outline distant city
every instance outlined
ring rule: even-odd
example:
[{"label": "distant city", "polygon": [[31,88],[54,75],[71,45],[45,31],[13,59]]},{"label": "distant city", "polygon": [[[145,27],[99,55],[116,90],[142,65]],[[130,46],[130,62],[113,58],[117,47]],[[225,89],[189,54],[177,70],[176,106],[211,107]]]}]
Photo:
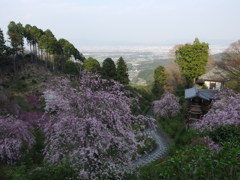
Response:
[{"label": "distant city", "polygon": [[[79,49],[83,54],[86,58],[91,57],[97,59],[100,63],[107,58],[112,58],[116,62],[119,57],[123,57],[126,62],[127,62],[129,71],[129,77],[132,84],[141,85],[145,85],[151,82],[151,75],[156,67],[161,65],[164,66],[172,62],[172,59],[169,52],[174,46],[91,46],[85,47],[80,47]],[[210,52],[212,55],[220,53],[224,51],[228,46],[210,45]]]}]

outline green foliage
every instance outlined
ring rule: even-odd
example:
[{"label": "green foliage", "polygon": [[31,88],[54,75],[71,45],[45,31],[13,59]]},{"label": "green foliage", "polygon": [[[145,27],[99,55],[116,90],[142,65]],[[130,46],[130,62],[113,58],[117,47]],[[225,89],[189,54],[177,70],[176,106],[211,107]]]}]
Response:
[{"label": "green foliage", "polygon": [[204,84],[202,87],[202,89],[208,89],[208,87]]},{"label": "green foliage", "polygon": [[106,79],[116,79],[116,67],[114,61],[110,58],[108,58],[104,60],[102,66],[102,71],[101,73],[103,78]]},{"label": "green foliage", "polygon": [[159,120],[159,122],[164,132],[168,134],[168,135],[173,141],[172,148],[171,146],[169,154],[174,154],[176,149],[182,148],[183,147],[187,145],[191,142],[191,140],[195,135],[196,134],[195,131],[189,130],[186,127],[186,126],[183,121],[185,117],[185,114],[182,113],[177,116],[173,118],[169,119],[163,119]]},{"label": "green foliage", "polygon": [[23,40],[24,36],[24,28],[21,23],[17,23],[17,24],[13,21],[11,21],[8,26],[8,33],[11,43],[12,46],[15,52],[20,51],[24,52],[23,51],[24,39]]},{"label": "green foliage", "polygon": [[[184,85],[177,85],[176,90],[176,96],[180,97],[179,98],[179,103],[184,106],[186,106],[186,101],[184,95],[185,97],[185,89]],[[184,110],[186,111],[185,108]]]},{"label": "green foliage", "polygon": [[80,68],[81,65],[77,63],[73,63],[75,62],[68,60],[70,61],[66,61],[64,65],[64,73],[68,74],[77,75],[79,74]]},{"label": "green foliage", "polygon": [[15,91],[20,92],[27,91],[28,90],[28,86],[26,82],[25,83],[24,79],[20,80],[19,80],[15,82],[14,89]]},{"label": "green foliage", "polygon": [[117,81],[118,81],[123,84],[129,84],[128,71],[127,65],[123,59],[124,58],[120,57],[117,62],[117,66],[116,70],[117,76]]},{"label": "green foliage", "polygon": [[137,77],[140,78],[144,79],[145,81],[146,79],[147,84],[152,84],[153,83],[153,79],[154,69],[147,69],[140,71]]},{"label": "green foliage", "polygon": [[239,179],[240,175],[240,170],[239,168],[240,164],[239,160],[240,156],[240,147],[232,148],[227,144],[225,144],[222,150],[218,153],[214,153],[206,147],[197,146],[193,148],[187,148],[181,151],[178,151],[176,155],[157,162],[149,166],[141,168],[139,177],[133,176],[128,177],[127,179],[152,180],[152,179],[173,180],[197,180],[204,179],[213,180],[217,179],[226,180],[235,180]]},{"label": "green foliage", "polygon": [[152,104],[152,102],[155,98],[151,91],[151,86],[132,86],[134,87],[128,86],[127,89],[128,89],[132,92],[133,96],[138,98],[140,100],[135,104],[133,104],[132,108],[132,112],[135,114],[146,114],[150,108]]},{"label": "green foliage", "polygon": [[65,39],[59,39],[57,45],[57,54],[63,55],[64,58],[62,59],[68,59],[72,56],[76,59],[81,60],[79,61],[83,61],[85,59],[81,53],[75,48],[73,44],[72,44],[68,41]]},{"label": "green foliage", "polygon": [[82,53],[80,53],[75,47],[74,50],[73,55],[75,59],[75,60],[79,60],[83,62],[84,62],[85,58]]},{"label": "green foliage", "polygon": [[169,149],[169,154],[172,155],[178,150],[181,149],[190,144],[191,140],[198,136],[198,132],[194,130],[187,129],[186,125],[184,122],[186,115],[187,111],[185,101],[182,102],[182,106],[181,113],[175,117],[171,118],[163,119],[165,118],[158,119],[159,124],[161,125],[162,129],[172,140],[173,141]]},{"label": "green foliage", "polygon": [[41,179],[48,180],[71,179],[77,179],[77,175],[73,168],[72,169],[70,164],[46,164],[45,166],[36,168],[29,173],[29,180],[43,180]]},{"label": "green foliage", "polygon": [[72,54],[72,53],[74,50],[74,46],[65,39],[59,39],[58,42],[61,48],[61,50],[59,51],[63,51],[59,53],[62,53],[66,59],[70,58]]},{"label": "green foliage", "polygon": [[27,102],[26,102],[24,97],[19,95],[17,96],[12,96],[11,98],[15,103],[16,101],[16,105],[17,103],[21,108],[22,110],[26,111],[30,110],[30,108]]},{"label": "green foliage", "polygon": [[53,54],[57,52],[58,51],[58,47],[57,45],[58,41],[57,40],[53,34],[50,30],[46,30],[42,36],[40,37],[39,42],[39,48],[43,50],[44,48],[46,52],[50,54]]},{"label": "green foliage", "polygon": [[44,180],[59,180],[74,179],[78,179],[76,173],[73,168],[71,168],[70,164],[66,163],[64,164],[45,164],[44,163],[42,167],[37,167],[35,166],[29,167],[24,164],[23,164],[16,166],[0,167],[0,174],[1,180]]},{"label": "green foliage", "polygon": [[156,145],[155,141],[154,140],[150,138],[146,138],[144,142],[146,144],[142,147],[139,147],[138,149],[138,153],[142,155],[152,150],[153,150]]},{"label": "green foliage", "polygon": [[166,81],[167,76],[165,72],[165,68],[163,66],[159,66],[155,69],[154,74],[154,79],[152,91],[156,96],[156,97],[160,98],[161,96],[164,92],[164,86],[165,86],[167,82]]},{"label": "green foliage", "polygon": [[238,81],[234,80],[231,80],[225,83],[225,85],[226,87],[234,90],[238,92],[240,92],[240,85]]},{"label": "green foliage", "polygon": [[44,145],[44,139],[45,141],[44,133],[39,129],[35,129],[32,133],[35,137],[35,143],[33,145],[32,149],[27,153],[25,157],[24,156],[21,162],[25,164],[26,166],[31,168],[33,166],[38,165],[42,165],[44,157],[43,153]]},{"label": "green foliage", "polygon": [[180,67],[181,71],[186,78],[186,79],[189,83],[193,82],[194,79],[201,75],[205,73],[206,69],[205,67],[207,63],[209,54],[208,49],[209,51],[209,45],[206,43],[202,43],[196,38],[193,44],[185,44],[184,46],[177,48],[179,49],[175,52],[176,58],[176,62]]},{"label": "green foliage", "polygon": [[226,126],[222,126],[218,127],[215,131],[209,133],[209,135],[212,139],[214,141],[219,144],[223,145],[224,143],[228,142],[232,144],[240,144],[240,127],[233,125],[224,125]]},{"label": "green foliage", "polygon": [[95,59],[90,57],[84,61],[83,65],[84,69],[90,72],[95,73],[100,73],[101,71],[100,63]]},{"label": "green foliage", "polygon": [[6,45],[5,47],[5,42],[3,34],[3,32],[0,28],[0,56],[3,56],[4,54],[5,49]]}]

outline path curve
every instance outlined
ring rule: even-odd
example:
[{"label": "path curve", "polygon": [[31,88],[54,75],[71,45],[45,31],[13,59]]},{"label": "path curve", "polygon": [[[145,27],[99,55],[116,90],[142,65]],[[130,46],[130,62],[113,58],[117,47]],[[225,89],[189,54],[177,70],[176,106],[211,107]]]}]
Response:
[{"label": "path curve", "polygon": [[[162,132],[161,128],[157,125],[155,128],[150,126],[147,130],[147,134],[155,140],[156,146],[154,150],[143,156],[142,156],[131,165],[132,166],[127,169],[129,170],[133,170],[135,169],[149,164],[156,160],[167,156],[167,151],[170,144],[169,138]],[[147,116],[153,118],[153,112],[152,107],[151,107],[147,114]]]}]

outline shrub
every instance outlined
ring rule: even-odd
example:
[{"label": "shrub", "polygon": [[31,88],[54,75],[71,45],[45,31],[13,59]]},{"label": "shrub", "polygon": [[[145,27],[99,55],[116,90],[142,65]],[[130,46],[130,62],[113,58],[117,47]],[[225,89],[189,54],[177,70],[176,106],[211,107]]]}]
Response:
[{"label": "shrub", "polygon": [[133,176],[127,178],[129,179],[150,180],[154,179],[173,180],[184,180],[189,179],[193,180],[206,179],[239,179],[240,175],[239,167],[240,165],[239,159],[240,157],[240,146],[233,148],[230,147],[229,144],[224,144],[223,148],[218,153],[214,153],[209,149],[205,147],[199,146],[192,148],[187,148],[183,150],[177,152],[175,156],[160,160],[156,162],[149,166],[144,167],[140,169],[139,177]]},{"label": "shrub", "polygon": [[28,90],[28,86],[27,85],[24,81],[25,80],[18,80],[16,83],[14,88],[17,92],[21,92],[26,91]]},{"label": "shrub", "polygon": [[226,126],[221,126],[219,127],[215,130],[209,133],[209,136],[216,142],[222,145],[226,142],[228,142],[234,144],[240,144],[240,127],[233,125],[224,125]]},{"label": "shrub", "polygon": [[75,63],[72,61],[69,60],[65,62],[64,67],[64,73],[68,74],[77,75],[79,74],[79,69],[81,65],[79,63]]}]

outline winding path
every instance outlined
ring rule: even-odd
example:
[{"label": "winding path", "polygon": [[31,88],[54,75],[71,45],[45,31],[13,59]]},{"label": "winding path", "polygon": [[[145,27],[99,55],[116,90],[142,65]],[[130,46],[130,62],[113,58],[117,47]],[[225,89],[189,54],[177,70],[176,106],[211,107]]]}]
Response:
[{"label": "winding path", "polygon": [[[154,150],[145,155],[141,157],[131,165],[131,167],[127,170],[133,170],[139,167],[147,165],[158,159],[162,158],[167,156],[167,152],[170,142],[168,138],[162,131],[158,125],[157,126],[156,128],[152,127],[149,127],[147,130],[147,134],[155,140],[156,146]],[[147,114],[147,116],[153,118],[153,114],[152,109],[151,107]]]}]

